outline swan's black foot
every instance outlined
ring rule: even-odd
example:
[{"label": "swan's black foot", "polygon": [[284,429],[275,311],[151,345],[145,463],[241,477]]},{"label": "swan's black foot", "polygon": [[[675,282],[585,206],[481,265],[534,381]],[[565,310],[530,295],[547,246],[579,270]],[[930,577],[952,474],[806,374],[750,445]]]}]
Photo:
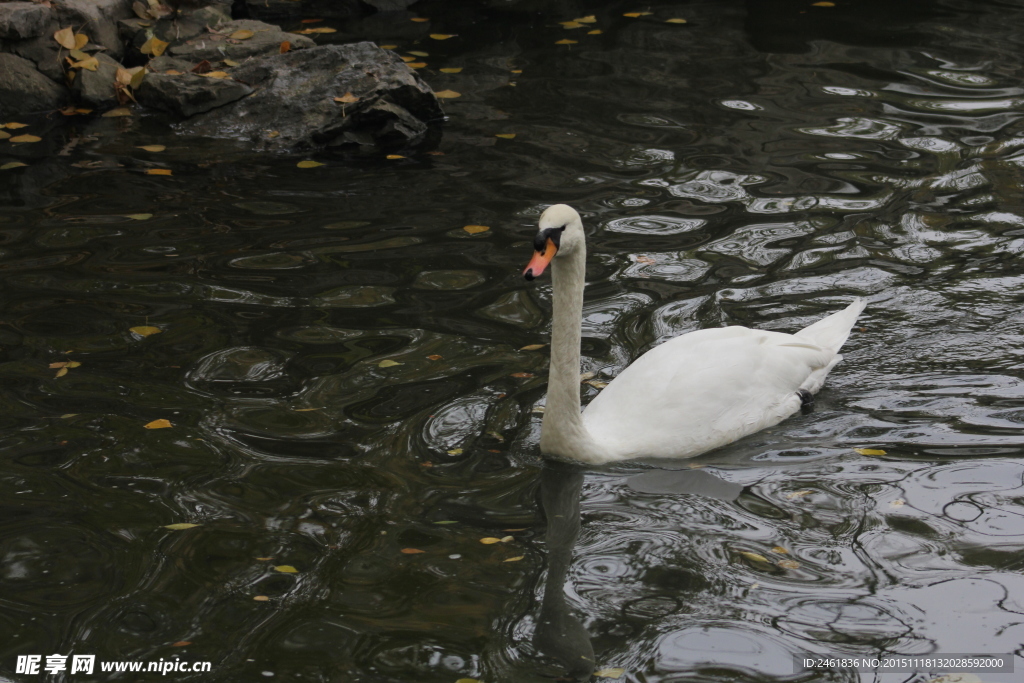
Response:
[{"label": "swan's black foot", "polygon": [[801,389],[797,393],[801,401],[801,413],[805,415],[812,413],[814,409],[814,397],[810,392]]}]

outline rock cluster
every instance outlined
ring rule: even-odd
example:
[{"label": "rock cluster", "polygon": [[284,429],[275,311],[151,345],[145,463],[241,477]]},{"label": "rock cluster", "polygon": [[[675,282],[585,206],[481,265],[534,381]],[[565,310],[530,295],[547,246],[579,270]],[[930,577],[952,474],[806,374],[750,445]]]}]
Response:
[{"label": "rock cluster", "polygon": [[[0,0],[0,118],[77,106],[101,111],[133,103],[166,113],[179,123],[175,129],[191,134],[243,139],[264,150],[298,149],[349,144],[391,146],[418,144],[426,138],[429,124],[444,115],[430,87],[396,55],[369,42],[319,46],[310,38],[252,18],[269,9],[289,10],[296,2],[229,0]],[[335,14],[351,15],[361,11],[400,9],[412,0],[339,0],[331,3]]]}]

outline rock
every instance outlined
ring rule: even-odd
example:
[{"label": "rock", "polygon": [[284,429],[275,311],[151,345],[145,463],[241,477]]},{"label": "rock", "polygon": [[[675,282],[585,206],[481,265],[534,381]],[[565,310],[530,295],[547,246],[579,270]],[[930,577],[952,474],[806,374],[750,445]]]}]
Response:
[{"label": "rock", "polygon": [[195,65],[190,61],[173,58],[164,55],[150,60],[146,67],[149,72],[162,73],[172,70],[184,73],[189,73]]},{"label": "rock", "polygon": [[[117,21],[134,16],[131,8],[132,0],[50,0],[55,18],[59,28],[71,26],[89,36],[91,42],[103,46],[115,59],[120,59],[123,54],[123,45],[118,33]],[[52,39],[55,28],[42,37]]]},{"label": "rock", "polygon": [[188,14],[188,18],[204,26],[215,27],[228,22],[232,19],[229,5],[210,5],[198,9]]},{"label": "rock", "polygon": [[117,70],[123,68],[121,64],[104,53],[100,52],[93,55],[99,62],[98,70],[77,69],[77,74],[72,82],[71,91],[80,102],[95,108],[109,108],[117,105],[118,101],[115,86]]},{"label": "rock", "polygon": [[[315,47],[316,43],[307,37],[285,32],[278,27],[258,21],[242,19],[220,24],[216,32],[203,34],[179,45],[174,45],[167,50],[172,56],[197,62],[204,60],[214,61],[226,59],[241,60],[252,56],[279,53],[281,42],[290,41],[292,51]],[[228,38],[231,34],[240,30],[248,30],[254,32],[252,37],[239,40]]]},{"label": "rock", "polygon": [[68,102],[68,93],[66,89],[56,84],[37,70],[34,64],[30,61],[9,53],[0,53],[0,116],[9,116],[61,108]]},{"label": "rock", "polygon": [[[428,85],[393,52],[380,49],[374,43],[364,42],[346,45],[329,45],[252,60],[232,70],[232,77],[255,88],[254,95],[199,116],[182,126],[183,132],[214,137],[233,137],[251,141],[257,150],[281,150],[353,143],[392,146],[421,143],[426,136],[429,122],[443,117],[440,105]],[[356,103],[339,103],[333,99],[348,93],[360,98]],[[277,131],[274,137],[267,136],[270,131]]]},{"label": "rock", "polygon": [[40,71],[57,84],[61,85],[65,84],[65,72],[66,64],[62,58],[62,51],[65,56],[68,52],[62,49],[53,38],[53,33],[59,28],[56,20],[51,18],[42,35],[31,39],[12,42],[7,44],[6,49],[15,54],[33,62]]},{"label": "rock", "polygon": [[183,118],[206,112],[244,97],[252,92],[252,88],[242,83],[229,79],[221,79],[205,77],[189,73],[178,75],[170,75],[151,73],[146,76],[136,93],[136,97],[141,104],[173,113]]},{"label": "rock", "polygon": [[37,37],[43,34],[48,24],[50,16],[50,9],[42,5],[30,2],[8,2],[0,4],[0,38],[12,40],[22,40]]}]

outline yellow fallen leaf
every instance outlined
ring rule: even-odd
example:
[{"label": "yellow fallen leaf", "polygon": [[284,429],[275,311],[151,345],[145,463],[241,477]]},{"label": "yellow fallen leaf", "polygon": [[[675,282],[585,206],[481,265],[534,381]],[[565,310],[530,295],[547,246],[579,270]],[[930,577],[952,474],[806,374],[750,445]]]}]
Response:
[{"label": "yellow fallen leaf", "polygon": [[10,138],[10,143],[33,143],[41,141],[41,138],[37,136],[29,134],[22,134],[24,135],[15,136]]},{"label": "yellow fallen leaf", "polygon": [[441,34],[430,34],[430,38],[437,40],[446,40],[454,37],[454,34]]},{"label": "yellow fallen leaf", "polygon": [[339,97],[335,97],[334,100],[335,102],[344,103],[353,103],[359,101],[360,98],[356,96],[350,91]]},{"label": "yellow fallen leaf", "polygon": [[500,539],[501,543],[506,543],[510,542],[514,540],[514,536],[505,536]]},{"label": "yellow fallen leaf", "polygon": [[182,75],[185,73],[178,70],[172,69],[170,69],[166,71],[165,70],[164,74],[169,75]]},{"label": "yellow fallen leaf", "polygon": [[822,1],[811,4],[812,6],[821,7],[834,7],[836,3],[827,1]]},{"label": "yellow fallen leaf", "polygon": [[89,40],[88,36],[82,33],[74,34],[75,48],[76,50],[80,50],[88,44]]},{"label": "yellow fallen leaf", "polygon": [[500,134],[495,134],[495,137],[506,139],[514,139],[517,135],[513,133],[498,133]]},{"label": "yellow fallen leaf", "polygon": [[0,170],[8,170],[20,167],[24,167],[28,165],[21,162],[10,162],[0,165]]},{"label": "yellow fallen leaf", "polygon": [[740,551],[740,555],[750,560],[768,563],[770,561],[762,555],[755,553],[747,551]]},{"label": "yellow fallen leaf", "polygon": [[593,675],[597,677],[618,679],[625,673],[625,668],[606,668],[594,672]]},{"label": "yellow fallen leaf", "polygon": [[515,70],[510,70],[510,73],[516,74],[520,74],[523,73],[523,70],[519,69]]},{"label": "yellow fallen leaf", "polygon": [[776,546],[771,549],[771,552],[779,554],[788,554],[788,552],[784,547],[778,546]]},{"label": "yellow fallen leaf", "polygon": [[29,125],[17,122],[8,122],[10,123],[3,124],[0,128],[5,128],[13,130],[23,128]]},{"label": "yellow fallen leaf", "polygon": [[570,29],[583,28],[585,24],[575,21],[564,21],[559,23],[564,27],[562,28]]},{"label": "yellow fallen leaf", "polygon": [[502,561],[505,562],[515,562],[523,560],[526,556],[515,556],[517,557],[508,558]]},{"label": "yellow fallen leaf", "polygon": [[464,69],[461,67],[446,67],[438,70],[443,73],[454,74],[460,73]]},{"label": "yellow fallen leaf", "polygon": [[150,429],[156,429],[171,428],[173,423],[165,419],[158,419],[146,424],[143,428]]},{"label": "yellow fallen leaf", "polygon": [[171,169],[152,168],[147,170],[145,174],[152,175],[170,176],[174,174]]},{"label": "yellow fallen leaf", "polygon": [[412,56],[404,55],[402,56],[400,56],[400,57],[402,61],[407,63],[416,61],[416,58]]},{"label": "yellow fallen leaf", "polygon": [[71,68],[80,68],[95,72],[98,68],[99,63],[97,58],[93,57],[90,57],[86,59],[78,62],[71,63]]},{"label": "yellow fallen leaf", "polygon": [[129,331],[140,336],[145,337],[160,333],[163,331],[159,328],[154,326],[150,326],[137,326],[129,328]]},{"label": "yellow fallen leaf", "polygon": [[588,16],[577,18],[574,21],[585,24],[592,23],[596,23],[597,20],[595,15],[588,15]]},{"label": "yellow fallen leaf", "polygon": [[460,455],[463,453],[463,449],[459,448],[454,448],[456,449],[451,449],[447,451],[447,454],[455,456]]},{"label": "yellow fallen leaf", "polygon": [[421,51],[408,51],[408,54],[413,55],[419,57],[425,57],[429,56],[429,53],[428,53]]},{"label": "yellow fallen leaf", "polygon": [[410,62],[406,65],[413,69],[418,69],[427,67],[427,62]]},{"label": "yellow fallen leaf", "polygon": [[150,37],[140,48],[140,52],[157,57],[162,55],[169,45],[170,44],[155,37]]},{"label": "yellow fallen leaf", "polygon": [[66,363],[65,367],[73,369],[81,366],[81,363],[77,361],[70,361]]},{"label": "yellow fallen leaf", "polygon": [[210,72],[199,74],[198,75],[209,78],[220,79],[227,79],[231,77],[227,72],[221,71],[210,71]]},{"label": "yellow fallen leaf", "polygon": [[165,528],[172,530],[183,530],[196,527],[201,526],[200,524],[188,523],[175,523],[168,525],[164,525],[164,529]]},{"label": "yellow fallen leaf", "polygon": [[425,551],[420,549],[414,548],[404,548],[399,551],[404,554],[418,554],[425,553]]},{"label": "yellow fallen leaf", "polygon": [[10,138],[11,136],[10,134],[4,131],[0,130],[0,140],[2,140]]},{"label": "yellow fallen leaf", "polygon": [[436,97],[444,99],[461,97],[461,93],[455,91],[449,90],[443,90],[435,93]]},{"label": "yellow fallen leaf", "polygon": [[532,344],[520,348],[521,351],[532,351],[539,350],[545,347],[547,344]]},{"label": "yellow fallen leaf", "polygon": [[320,34],[333,33],[338,30],[333,28],[327,27],[319,27],[317,28],[310,28],[299,31],[295,31],[295,33],[306,34]]},{"label": "yellow fallen leaf", "polygon": [[77,61],[88,59],[90,55],[84,52],[79,49],[74,49],[69,52],[70,57]]},{"label": "yellow fallen leaf", "polygon": [[77,47],[75,36],[71,27],[67,27],[60,29],[53,34],[53,37],[58,44],[69,50],[78,48]]},{"label": "yellow fallen leaf", "polygon": [[782,568],[789,569],[795,569],[800,567],[800,563],[794,560],[782,560],[778,562],[778,566]]},{"label": "yellow fallen leaf", "polygon": [[282,41],[279,46],[279,54],[285,54],[291,50],[291,41]]},{"label": "yellow fallen leaf", "polygon": [[241,29],[235,31],[229,35],[229,39],[240,40],[246,40],[251,38],[256,34],[251,30],[245,29]]},{"label": "yellow fallen leaf", "polygon": [[104,117],[124,117],[131,116],[131,112],[128,108],[122,107],[112,109],[101,115]]},{"label": "yellow fallen leaf", "polygon": [[470,234],[477,234],[489,231],[490,230],[489,226],[479,225],[467,225],[463,227],[464,231]]},{"label": "yellow fallen leaf", "polygon": [[623,16],[634,18],[638,18],[636,17],[651,15],[651,12],[632,12],[628,13],[624,13]]},{"label": "yellow fallen leaf", "polygon": [[381,368],[387,368],[402,365],[403,363],[388,359],[386,359],[379,362],[378,367]]},{"label": "yellow fallen leaf", "polygon": [[380,49],[390,50],[394,50],[397,49],[398,45],[382,45],[381,44]]},{"label": "yellow fallen leaf", "polygon": [[268,138],[272,139],[278,137],[280,135],[279,131],[274,130],[276,131],[269,131],[267,135]]},{"label": "yellow fallen leaf", "polygon": [[428,18],[418,17],[413,17],[415,18],[411,18],[411,21],[419,23],[421,23],[429,21],[429,19]]},{"label": "yellow fallen leaf", "polygon": [[67,365],[67,361],[62,361],[64,362],[58,362],[50,363],[48,367],[51,369],[62,368],[66,366]]},{"label": "yellow fallen leaf", "polygon": [[561,39],[563,40],[556,41],[555,44],[558,45],[567,45],[576,44],[579,42],[575,40],[565,39]]},{"label": "yellow fallen leaf", "polygon": [[288,565],[277,565],[279,566],[274,566],[274,570],[283,573],[298,573],[298,570],[294,566]]},{"label": "yellow fallen leaf", "polygon": [[394,154],[388,154],[390,155],[386,155],[386,159],[390,160],[405,159],[406,157],[402,155]]},{"label": "yellow fallen leaf", "polygon": [[589,35],[595,35],[602,34],[602,30],[598,29],[597,29],[586,32]]},{"label": "yellow fallen leaf", "polygon": [[323,163],[312,160],[305,160],[297,163],[297,167],[305,169],[318,167],[324,165]]},{"label": "yellow fallen leaf", "polygon": [[875,456],[886,455],[886,451],[881,449],[855,448],[854,451],[862,455]]},{"label": "yellow fallen leaf", "polygon": [[799,490],[801,491],[791,492],[785,495],[786,498],[790,500],[807,495],[813,492],[809,490]]},{"label": "yellow fallen leaf", "polygon": [[55,377],[56,378],[62,377],[68,373],[68,368],[66,367],[61,367],[56,374]]},{"label": "yellow fallen leaf", "polygon": [[493,544],[500,543],[501,539],[494,537],[485,537],[480,539],[481,544]]},{"label": "yellow fallen leaf", "polygon": [[146,145],[142,146],[138,146],[138,148],[150,152],[156,153],[165,151],[166,147],[163,145]]},{"label": "yellow fallen leaf", "polygon": [[265,601],[269,601],[269,597],[265,595],[257,595],[253,597],[254,602],[255,601],[259,601],[263,602]]},{"label": "yellow fallen leaf", "polygon": [[239,62],[236,61],[231,59],[225,59],[224,58],[223,63],[228,66],[235,67],[239,66]]},{"label": "yellow fallen leaf", "polygon": [[667,19],[665,23],[683,24],[687,23],[687,20],[682,18],[669,18],[671,19]]},{"label": "yellow fallen leaf", "polygon": [[271,557],[273,556],[269,556],[265,557],[256,557],[255,559],[258,561],[269,561],[275,558]]}]

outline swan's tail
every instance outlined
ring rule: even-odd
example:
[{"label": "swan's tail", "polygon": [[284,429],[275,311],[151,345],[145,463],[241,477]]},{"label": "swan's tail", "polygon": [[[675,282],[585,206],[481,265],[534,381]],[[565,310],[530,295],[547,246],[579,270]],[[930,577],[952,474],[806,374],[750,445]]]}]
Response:
[{"label": "swan's tail", "polygon": [[823,348],[831,349],[836,354],[847,339],[854,324],[866,305],[866,301],[861,298],[855,298],[853,302],[845,309],[824,318],[796,333],[795,336],[806,339]]}]

